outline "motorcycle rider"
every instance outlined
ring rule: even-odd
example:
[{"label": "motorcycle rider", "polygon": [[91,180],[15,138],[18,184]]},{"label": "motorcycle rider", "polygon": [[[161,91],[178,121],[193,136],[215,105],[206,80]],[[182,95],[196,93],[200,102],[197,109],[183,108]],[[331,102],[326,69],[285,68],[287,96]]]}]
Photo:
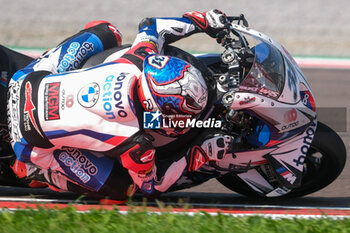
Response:
[{"label": "motorcycle rider", "polygon": [[[163,46],[198,32],[206,32],[210,37],[215,37],[217,32],[225,27],[226,17],[221,11],[213,10],[202,13],[194,11],[186,13],[180,18],[147,18],[140,23],[139,32],[131,48],[121,57],[111,62],[86,69],[79,69],[86,60],[93,55],[110,48],[121,45],[122,36],[116,27],[105,21],[95,21],[88,24],[85,29],[47,52],[14,75],[8,85],[8,120],[13,149],[17,157],[12,166],[15,173],[21,178],[37,180],[48,184],[52,189],[85,193],[99,197],[106,196],[119,201],[127,199],[129,186],[134,183],[147,195],[166,191],[181,175],[184,170],[195,171],[208,161],[222,159],[232,143],[232,138],[216,131],[211,131],[198,135],[181,154],[180,158],[171,164],[158,177],[155,161],[154,137],[145,131],[142,124],[144,112],[168,114],[184,114],[196,119],[203,118],[203,113],[208,104],[208,89],[206,81],[197,68],[187,62],[180,59],[161,55]],[[162,129],[156,131],[168,137],[183,137],[189,129],[177,128],[170,131]]]}]

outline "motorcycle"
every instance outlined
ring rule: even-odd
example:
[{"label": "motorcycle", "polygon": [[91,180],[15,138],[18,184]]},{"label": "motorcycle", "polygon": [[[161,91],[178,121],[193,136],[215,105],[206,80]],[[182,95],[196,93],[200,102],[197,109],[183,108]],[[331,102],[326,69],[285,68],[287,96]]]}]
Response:
[{"label": "motorcycle", "polygon": [[[172,46],[165,46],[163,54],[169,56],[175,56],[187,61],[200,70],[208,82],[208,86],[211,97],[206,112],[201,120],[214,119],[221,122],[221,130],[235,137],[235,148],[221,160],[208,162],[194,172],[184,172],[180,179],[169,188],[168,192],[190,188],[215,178],[222,184],[233,191],[251,197],[297,197],[306,195],[322,189],[334,181],[340,174],[345,166],[346,158],[346,151],[343,141],[336,132],[322,122],[317,122],[315,102],[309,85],[301,70],[286,49],[276,41],[264,34],[250,28],[243,14],[238,17],[228,17],[231,23],[228,28],[219,33],[223,52],[212,54],[194,55]],[[193,129],[181,140],[169,139],[151,132],[156,139],[157,157],[157,168],[168,162],[171,157],[179,154],[176,148],[184,148],[187,144],[189,139],[198,133],[198,129]],[[129,49],[131,45],[124,45],[117,48],[113,48],[93,56],[86,61],[81,68],[86,68],[114,60],[122,55]],[[9,169],[2,169],[7,173],[11,173]],[[13,183],[16,183],[12,176]],[[173,149],[170,153],[169,148]]]}]

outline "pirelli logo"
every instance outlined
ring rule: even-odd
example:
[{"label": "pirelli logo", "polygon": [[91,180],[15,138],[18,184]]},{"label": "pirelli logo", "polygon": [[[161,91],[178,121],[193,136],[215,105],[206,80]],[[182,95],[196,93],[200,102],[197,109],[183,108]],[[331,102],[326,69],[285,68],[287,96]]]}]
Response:
[{"label": "pirelli logo", "polygon": [[45,120],[47,121],[60,119],[59,100],[60,86],[60,82],[55,82],[53,83],[49,83],[45,84],[44,99],[44,108],[45,114],[44,112]]}]

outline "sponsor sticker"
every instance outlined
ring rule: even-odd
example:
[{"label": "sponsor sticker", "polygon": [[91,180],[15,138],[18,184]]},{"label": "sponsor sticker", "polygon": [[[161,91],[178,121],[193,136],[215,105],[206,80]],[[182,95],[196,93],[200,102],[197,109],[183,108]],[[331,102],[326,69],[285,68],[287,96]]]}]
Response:
[{"label": "sponsor sticker", "polygon": [[56,120],[60,119],[60,111],[59,107],[60,99],[60,87],[61,83],[60,82],[57,82],[53,83],[49,83],[45,84],[44,97],[44,115],[45,121]]},{"label": "sponsor sticker", "polygon": [[301,91],[300,93],[302,101],[303,104],[310,109],[314,111],[316,111],[316,107],[314,99],[310,91]]},{"label": "sponsor sticker", "polygon": [[317,126],[315,122],[312,122],[311,126],[306,130],[305,134],[306,134],[303,139],[303,144],[300,148],[300,154],[298,158],[293,160],[293,161],[298,168],[303,166],[307,153],[312,142],[313,138],[315,134],[316,126]]},{"label": "sponsor sticker", "polygon": [[102,155],[101,156],[97,156],[91,152],[86,150],[82,150],[74,148],[65,147],[61,150],[56,150],[53,152],[55,159],[63,170],[66,176],[82,185],[82,186],[87,187],[92,190],[98,191],[103,185],[110,175],[111,172],[114,165],[113,160],[109,158]]},{"label": "sponsor sticker", "polygon": [[102,97],[103,107],[105,111],[105,115],[106,115],[108,119],[124,118],[128,116],[127,112],[124,110],[123,95],[122,89],[123,89],[125,85],[124,80],[129,80],[125,78],[130,74],[128,73],[123,72],[116,76],[114,75],[110,75],[105,78],[105,82],[103,86],[102,87]]},{"label": "sponsor sticker", "polygon": [[43,136],[35,120],[34,116],[34,112],[36,109],[32,100],[32,86],[30,82],[26,82],[25,85],[25,98],[23,122],[24,126],[24,130],[27,132],[32,130],[31,124],[32,125],[42,138]]},{"label": "sponsor sticker", "polygon": [[191,172],[195,171],[202,167],[208,160],[208,159],[205,152],[203,151],[201,147],[197,146],[194,146],[191,151],[191,157],[189,167],[188,166],[188,171]]},{"label": "sponsor sticker", "polygon": [[98,84],[94,82],[93,82],[80,89],[79,93],[78,94],[78,100],[79,104],[86,108],[90,108],[94,106],[97,102],[99,98],[100,92],[100,88]]},{"label": "sponsor sticker", "polygon": [[240,100],[239,105],[243,105],[255,102],[256,98],[255,97],[251,97],[247,96],[249,97],[243,98],[245,99],[241,101]]},{"label": "sponsor sticker", "polygon": [[74,98],[73,94],[67,94],[65,89],[62,89],[61,94],[60,108],[61,110],[65,110],[67,108],[71,108],[74,104]]},{"label": "sponsor sticker", "polygon": [[88,42],[84,42],[81,46],[81,44],[77,42],[72,42],[69,46],[63,58],[60,62],[58,66],[58,72],[62,73],[68,71],[76,69],[78,69],[80,65],[85,58],[89,52],[93,52],[95,49],[93,44]]},{"label": "sponsor sticker", "polygon": [[284,122],[287,123],[295,122],[297,119],[297,113],[296,109],[292,109],[290,110],[286,112],[285,111],[284,118]]}]

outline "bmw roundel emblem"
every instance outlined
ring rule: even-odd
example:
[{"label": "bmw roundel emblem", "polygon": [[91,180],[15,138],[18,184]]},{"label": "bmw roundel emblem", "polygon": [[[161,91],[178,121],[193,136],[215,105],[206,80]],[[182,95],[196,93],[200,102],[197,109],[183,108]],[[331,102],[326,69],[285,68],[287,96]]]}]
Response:
[{"label": "bmw roundel emblem", "polygon": [[98,84],[94,82],[93,82],[80,89],[79,93],[78,94],[78,101],[83,107],[90,108],[94,106],[97,102],[100,94],[100,88]]}]

